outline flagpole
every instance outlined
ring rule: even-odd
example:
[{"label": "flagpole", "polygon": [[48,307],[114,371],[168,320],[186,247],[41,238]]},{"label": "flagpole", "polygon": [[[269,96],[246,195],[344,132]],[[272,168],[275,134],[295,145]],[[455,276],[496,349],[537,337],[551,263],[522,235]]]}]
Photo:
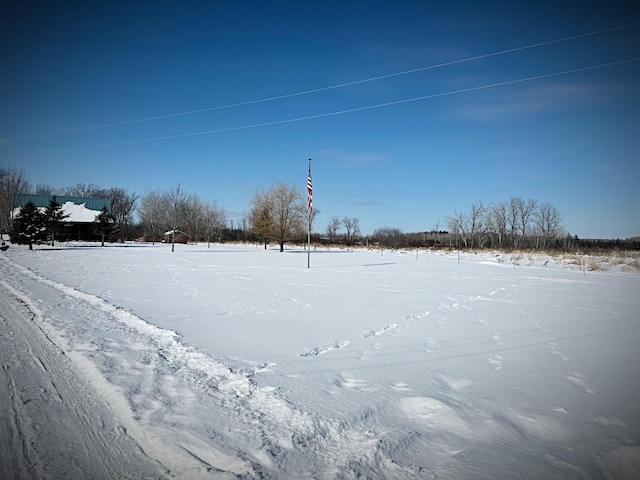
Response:
[{"label": "flagpole", "polygon": [[308,255],[308,261],[307,268],[310,268],[310,241],[311,227],[312,205],[312,192],[311,169],[311,157],[308,160],[308,177],[307,181],[308,201],[308,243],[307,247]]}]

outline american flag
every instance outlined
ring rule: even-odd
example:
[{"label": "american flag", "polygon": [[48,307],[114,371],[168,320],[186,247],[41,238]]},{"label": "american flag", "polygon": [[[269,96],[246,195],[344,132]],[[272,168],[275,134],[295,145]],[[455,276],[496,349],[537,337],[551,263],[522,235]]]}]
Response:
[{"label": "american flag", "polygon": [[308,212],[311,217],[313,209],[312,202],[312,183],[310,167],[309,168],[308,178],[307,181],[308,201]]}]

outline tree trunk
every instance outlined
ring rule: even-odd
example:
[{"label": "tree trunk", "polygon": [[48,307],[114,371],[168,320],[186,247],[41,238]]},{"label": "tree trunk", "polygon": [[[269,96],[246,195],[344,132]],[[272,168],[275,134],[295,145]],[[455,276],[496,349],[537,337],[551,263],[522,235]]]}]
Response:
[{"label": "tree trunk", "polygon": [[284,250],[284,241],[281,241],[280,244],[280,252],[283,252]]}]

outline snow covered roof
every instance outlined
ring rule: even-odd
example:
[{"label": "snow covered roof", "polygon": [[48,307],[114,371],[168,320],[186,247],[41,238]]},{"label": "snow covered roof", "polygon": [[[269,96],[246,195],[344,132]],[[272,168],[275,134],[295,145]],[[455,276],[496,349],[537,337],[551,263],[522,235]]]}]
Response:
[{"label": "snow covered roof", "polygon": [[[55,196],[58,203],[62,205],[62,209],[64,213],[69,215],[64,221],[76,223],[88,223],[93,222],[104,206],[110,211],[110,198],[85,197]],[[50,201],[53,196],[45,195],[19,194],[14,196],[14,201],[12,214],[14,217],[19,213],[21,208],[29,202],[34,203],[40,210],[44,211],[49,205]]]}]

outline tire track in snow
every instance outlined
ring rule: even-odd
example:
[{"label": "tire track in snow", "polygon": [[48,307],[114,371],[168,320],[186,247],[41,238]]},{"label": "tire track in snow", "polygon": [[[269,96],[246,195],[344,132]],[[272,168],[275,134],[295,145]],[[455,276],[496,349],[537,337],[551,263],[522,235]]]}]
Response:
[{"label": "tire track in snow", "polygon": [[[132,313],[97,297],[48,279],[6,259],[4,263],[14,269],[5,278],[20,274],[22,278],[15,281],[28,291],[36,290],[47,300],[52,300],[51,315],[62,308],[66,313],[60,318],[46,319],[50,329],[56,334],[62,350],[76,365],[89,372],[92,384],[117,413],[122,424],[118,431],[135,442],[141,452],[165,464],[167,475],[183,478],[200,478],[204,472],[216,472],[245,478],[320,477],[352,477],[364,472],[380,478],[415,478],[423,469],[396,464],[380,446],[381,442],[362,422],[351,424],[304,411],[282,398],[274,388],[256,386],[252,371],[238,371],[183,343],[177,333],[151,325]],[[69,320],[68,310],[77,310],[84,322],[81,326]],[[141,379],[149,375],[156,377],[146,383]]]},{"label": "tire track in snow", "polygon": [[2,383],[7,387],[0,389],[0,401],[7,408],[0,429],[0,467],[3,478],[21,479],[25,478],[137,478],[161,475],[159,467],[141,454],[133,453],[135,446],[128,438],[119,438],[113,419],[91,392],[78,380],[73,363],[60,347],[54,333],[44,324],[41,313],[28,298],[1,279],[0,288],[4,288],[0,309],[0,322],[2,326],[0,357],[2,368]]}]

